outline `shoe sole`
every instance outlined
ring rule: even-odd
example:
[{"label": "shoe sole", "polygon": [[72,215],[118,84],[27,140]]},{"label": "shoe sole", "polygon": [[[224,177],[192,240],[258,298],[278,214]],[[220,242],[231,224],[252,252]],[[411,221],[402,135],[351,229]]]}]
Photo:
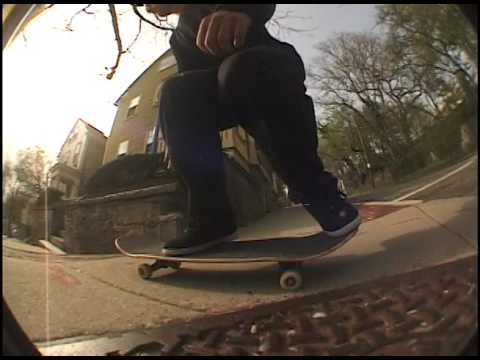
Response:
[{"label": "shoe sole", "polygon": [[360,215],[358,215],[355,219],[341,228],[337,230],[333,231],[328,231],[324,230],[324,233],[330,237],[336,238],[338,237],[342,237],[347,235],[358,228],[361,225],[362,221]]},{"label": "shoe sole", "polygon": [[233,241],[236,237],[236,233],[230,235],[216,240],[192,247],[187,248],[175,249],[170,249],[166,248],[162,249],[162,254],[166,256],[181,256],[193,254],[210,248],[221,244],[225,242]]}]

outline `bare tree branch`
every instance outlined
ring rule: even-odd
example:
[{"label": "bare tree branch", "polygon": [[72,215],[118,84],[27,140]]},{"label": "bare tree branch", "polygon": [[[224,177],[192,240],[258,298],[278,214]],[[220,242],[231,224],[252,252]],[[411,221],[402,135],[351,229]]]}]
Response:
[{"label": "bare tree branch", "polygon": [[117,45],[118,50],[117,57],[115,65],[111,67],[111,71],[106,77],[110,80],[112,79],[115,73],[120,61],[122,54],[124,53],[120,35],[119,30],[118,21],[114,4],[108,4],[110,13],[111,13],[112,23],[115,35],[115,38]]},{"label": "bare tree branch", "polygon": [[300,33],[312,31],[318,29],[315,27],[308,29],[300,29],[295,27],[289,26],[284,24],[283,21],[287,19],[293,19],[308,20],[309,18],[302,17],[291,14],[294,13],[290,10],[288,10],[283,13],[276,15],[269,21],[267,25],[273,32],[275,36],[281,36],[285,30],[288,34],[289,32]]},{"label": "bare tree branch", "polygon": [[155,27],[156,28],[167,31],[172,31],[175,29],[172,27],[165,27],[161,25],[158,25],[151,21],[145,18],[138,10],[136,6],[132,5],[132,8],[135,14],[142,20]]},{"label": "bare tree branch", "polygon": [[142,30],[142,21],[143,20],[139,19],[139,28],[136,36],[130,45],[129,45],[125,51],[125,52],[129,52],[131,47],[135,44],[138,39],[140,34]]},{"label": "bare tree branch", "polygon": [[[88,5],[75,13],[71,18],[69,22],[65,27],[66,30],[69,31],[73,31],[73,29],[71,28],[74,18],[82,12],[83,12],[90,15],[95,14],[92,12],[88,12],[87,9],[93,4],[88,4]],[[47,7],[47,9],[51,8],[51,7],[56,4],[51,4],[51,6]]]}]

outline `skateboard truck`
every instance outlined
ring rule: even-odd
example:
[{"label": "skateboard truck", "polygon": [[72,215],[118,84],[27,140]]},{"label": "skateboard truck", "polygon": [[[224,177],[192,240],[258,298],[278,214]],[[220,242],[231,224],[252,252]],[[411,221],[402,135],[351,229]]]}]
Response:
[{"label": "skateboard truck", "polygon": [[147,280],[149,280],[155,271],[164,268],[171,268],[177,270],[180,268],[181,263],[172,261],[173,262],[167,262],[159,260],[156,260],[153,264],[149,265],[150,264],[141,264],[138,268],[138,273],[142,279]]}]

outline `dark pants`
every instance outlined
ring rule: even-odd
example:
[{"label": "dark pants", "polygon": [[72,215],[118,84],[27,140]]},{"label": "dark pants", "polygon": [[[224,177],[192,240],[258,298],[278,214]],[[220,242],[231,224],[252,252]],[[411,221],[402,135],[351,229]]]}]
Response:
[{"label": "dark pants", "polygon": [[270,159],[274,169],[295,195],[304,203],[321,203],[336,190],[337,179],[325,171],[321,160],[317,155],[317,131],[313,104],[311,98],[305,94],[305,72],[302,60],[292,47],[274,47],[258,46],[237,53],[225,59],[218,68],[183,72],[169,79],[163,86],[160,107],[160,122],[176,169],[183,178],[190,191],[192,216],[206,218],[231,211],[226,192],[223,156],[219,131],[235,126],[240,125],[255,139],[258,146]]}]

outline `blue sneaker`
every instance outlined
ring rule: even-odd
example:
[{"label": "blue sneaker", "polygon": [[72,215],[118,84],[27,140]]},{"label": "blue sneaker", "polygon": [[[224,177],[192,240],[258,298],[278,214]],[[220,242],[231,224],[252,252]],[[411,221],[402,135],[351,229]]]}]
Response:
[{"label": "blue sneaker", "polygon": [[333,237],[343,237],[358,229],[362,221],[358,209],[354,206],[346,199],[346,195],[341,192],[338,192],[338,197],[329,200],[328,205],[325,204],[305,205],[305,209],[314,217],[321,226],[326,235]]}]

